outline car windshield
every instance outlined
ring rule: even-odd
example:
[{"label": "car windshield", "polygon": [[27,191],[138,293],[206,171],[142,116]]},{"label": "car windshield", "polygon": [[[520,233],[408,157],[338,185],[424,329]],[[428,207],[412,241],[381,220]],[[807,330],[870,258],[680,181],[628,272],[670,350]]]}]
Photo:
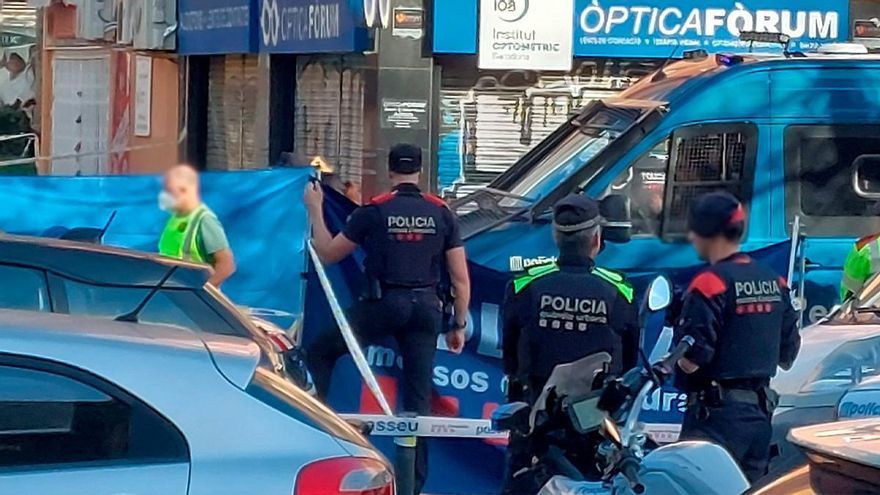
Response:
[{"label": "car windshield", "polygon": [[855,324],[861,323],[872,324],[880,323],[880,273],[867,281],[862,289],[830,315],[829,319],[832,323]]},{"label": "car windshield", "polygon": [[[642,109],[602,105],[595,105],[593,112],[572,120],[573,128],[561,143],[535,164],[507,191],[510,195],[535,201],[554,186],[566,180],[581,169],[635,123],[642,113]],[[500,203],[506,207],[522,205],[523,200],[512,197],[507,197]]]}]

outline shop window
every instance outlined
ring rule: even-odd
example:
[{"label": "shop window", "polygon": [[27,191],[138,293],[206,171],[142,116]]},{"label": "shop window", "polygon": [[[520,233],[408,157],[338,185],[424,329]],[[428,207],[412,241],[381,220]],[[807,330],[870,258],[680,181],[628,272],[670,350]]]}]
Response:
[{"label": "shop window", "polygon": [[[60,372],[32,368],[21,363],[0,365],[0,402],[0,468],[27,469],[49,465],[61,465],[97,462],[158,462],[176,460],[183,461],[188,457],[186,444],[181,434],[166,420],[142,404],[117,398],[89,382],[97,379],[92,377],[82,380],[80,371],[69,370],[73,375],[69,376],[60,365],[49,364],[48,367],[61,368]],[[30,360],[13,358],[28,364]]]},{"label": "shop window", "polygon": [[659,237],[662,218],[668,163],[668,140],[664,140],[643,155],[630,167],[623,171],[612,184],[611,193],[621,195],[629,199],[632,218],[632,236]]},{"label": "shop window", "polygon": [[880,126],[872,125],[857,126],[853,125],[837,126],[804,125],[800,126],[789,126],[785,131],[786,205],[789,218],[798,215],[809,217],[810,233],[814,235],[844,235],[848,236],[870,234],[876,229],[878,225],[865,221],[865,217],[875,217],[878,213],[876,200],[866,199],[856,193],[853,180],[854,164],[859,157],[880,154]]},{"label": "shop window", "polygon": [[675,132],[672,139],[672,160],[665,193],[663,231],[663,237],[671,239],[683,237],[687,232],[688,211],[693,200],[705,193],[722,190],[729,192],[748,205],[751,198],[752,182],[757,146],[757,129],[753,124],[739,124],[701,125],[685,128]]}]

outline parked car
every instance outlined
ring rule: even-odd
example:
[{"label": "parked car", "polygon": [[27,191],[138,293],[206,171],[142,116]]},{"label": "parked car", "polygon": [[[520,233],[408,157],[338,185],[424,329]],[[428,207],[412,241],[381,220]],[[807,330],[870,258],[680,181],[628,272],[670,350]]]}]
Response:
[{"label": "parked car", "polygon": [[204,266],[153,254],[67,240],[5,235],[0,235],[0,280],[5,281],[0,288],[0,308],[90,316],[174,326],[216,334],[252,338],[261,348],[270,368],[307,390],[310,385],[300,350],[283,330],[263,319],[249,316],[238,308],[219,290],[207,283],[211,272]]},{"label": "parked car", "polygon": [[395,488],[389,464],[358,431],[306,393],[261,363],[259,347],[250,339],[158,325],[30,311],[0,310],[0,441],[0,493],[38,495],[114,495],[118,494],[161,495],[318,495],[393,495]]},{"label": "parked car", "polygon": [[[856,394],[850,402],[842,399],[847,393],[854,394],[856,389],[863,390],[858,397],[868,397],[872,382],[876,384],[880,376],[880,275],[868,281],[860,292],[820,322],[802,330],[802,346],[800,354],[790,370],[780,372],[772,381],[772,386],[780,395],[779,406],[774,415],[774,445],[778,446],[781,454],[773,463],[774,472],[785,471],[804,460],[797,450],[785,439],[792,428],[829,422],[838,419],[838,409],[843,408],[845,403],[855,404]],[[844,416],[869,416],[873,414],[861,413],[848,404]]]}]

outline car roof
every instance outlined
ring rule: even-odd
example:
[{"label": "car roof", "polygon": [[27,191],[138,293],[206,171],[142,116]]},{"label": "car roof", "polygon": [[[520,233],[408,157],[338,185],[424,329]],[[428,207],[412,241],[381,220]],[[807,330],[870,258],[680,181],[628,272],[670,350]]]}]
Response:
[{"label": "car roof", "polygon": [[165,288],[202,288],[211,276],[211,269],[206,266],[149,253],[81,242],[2,234],[0,238],[0,263],[20,265],[46,270],[73,279],[92,284],[152,287],[156,285],[174,268],[174,272],[165,283]]}]

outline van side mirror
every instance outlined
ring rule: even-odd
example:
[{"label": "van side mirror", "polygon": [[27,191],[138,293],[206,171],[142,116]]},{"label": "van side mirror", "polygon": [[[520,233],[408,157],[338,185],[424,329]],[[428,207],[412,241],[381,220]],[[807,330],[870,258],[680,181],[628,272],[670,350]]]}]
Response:
[{"label": "van side mirror", "polygon": [[603,239],[609,242],[616,243],[628,243],[631,239],[631,230],[632,226],[629,202],[625,196],[617,194],[610,194],[600,201],[600,212],[605,221],[602,229]]},{"label": "van side mirror", "polygon": [[857,195],[866,199],[876,200],[880,199],[880,155],[874,154],[859,155],[853,162],[853,188]]}]

